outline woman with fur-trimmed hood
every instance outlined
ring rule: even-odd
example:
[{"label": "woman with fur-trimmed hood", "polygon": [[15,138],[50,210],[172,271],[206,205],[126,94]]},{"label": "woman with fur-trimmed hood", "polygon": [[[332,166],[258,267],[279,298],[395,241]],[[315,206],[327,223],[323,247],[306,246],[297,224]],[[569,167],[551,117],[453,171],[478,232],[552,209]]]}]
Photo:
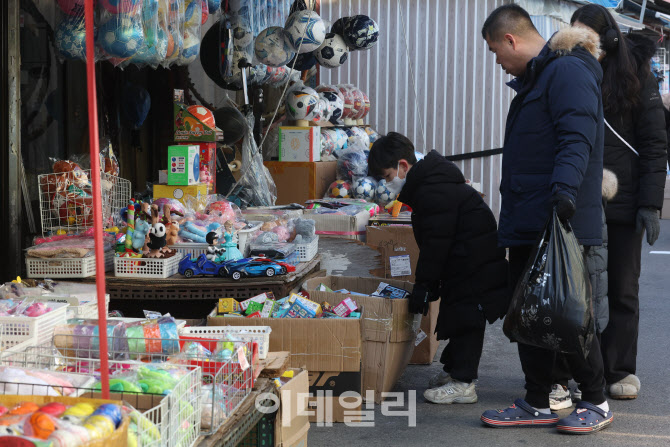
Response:
[{"label": "woman with fur-trimmed hood", "polygon": [[636,399],[641,383],[636,375],[636,365],[639,319],[639,283],[642,241],[645,230],[650,246],[657,240],[660,231],[659,212],[663,203],[667,157],[667,138],[663,105],[657,82],[650,69],[650,61],[655,51],[655,43],[641,35],[629,34],[623,37],[614,19],[604,7],[591,4],[577,10],[571,20],[574,27],[584,27],[599,33],[603,54],[600,59],[603,70],[602,95],[606,123],[604,157],[604,166],[616,175],[618,182],[618,193],[607,205],[606,212],[609,240],[608,286],[609,322],[602,335],[602,351],[608,392],[614,399]]}]

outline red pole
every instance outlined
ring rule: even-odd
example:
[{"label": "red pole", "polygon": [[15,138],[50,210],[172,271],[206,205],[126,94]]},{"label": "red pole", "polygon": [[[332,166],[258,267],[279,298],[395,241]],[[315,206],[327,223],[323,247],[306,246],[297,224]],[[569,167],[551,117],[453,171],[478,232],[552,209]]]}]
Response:
[{"label": "red pole", "polygon": [[101,196],[101,181],[100,170],[98,118],[96,88],[94,28],[94,0],[86,0],[85,7],[86,49],[88,113],[89,121],[89,139],[94,221],[94,233],[96,264],[96,285],[97,291],[100,359],[101,363],[101,390],[103,399],[109,399],[109,380],[106,299],[103,235]]}]

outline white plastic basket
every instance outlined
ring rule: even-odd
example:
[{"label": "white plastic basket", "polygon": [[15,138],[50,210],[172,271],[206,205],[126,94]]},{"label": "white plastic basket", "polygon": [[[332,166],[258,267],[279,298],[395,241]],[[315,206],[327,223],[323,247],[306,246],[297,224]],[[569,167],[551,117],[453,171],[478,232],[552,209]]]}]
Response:
[{"label": "white plastic basket", "polygon": [[2,325],[2,337],[0,337],[0,341],[3,350],[14,346],[26,341],[31,341],[34,345],[38,345],[49,342],[53,339],[53,333],[55,326],[67,323],[67,303],[52,303],[48,306],[53,309],[44,315],[37,317],[17,316],[0,317],[0,325]]},{"label": "white plastic basket", "polygon": [[270,343],[270,334],[273,329],[269,326],[208,326],[206,327],[187,327],[180,329],[180,335],[196,338],[215,339],[221,339],[229,334],[236,340],[247,342],[258,342],[258,351],[260,359],[265,359],[269,351]]},{"label": "white plastic basket", "polygon": [[[69,233],[81,232],[93,226],[93,210],[90,185],[91,169],[80,171],[75,181],[73,173],[61,173],[43,174],[38,176],[38,184],[41,222],[43,235],[52,234],[59,230]],[[131,195],[131,184],[128,180],[101,172],[101,182],[103,227],[108,228],[113,226],[113,217],[123,208],[127,205]]]},{"label": "white plastic basket", "polygon": [[[67,319],[75,318],[92,319],[98,319],[98,312],[97,299],[94,295],[89,299],[83,301],[80,297],[74,296],[42,295],[33,299],[37,301],[45,302],[68,303],[67,314]],[[108,314],[110,295],[106,294],[105,314]]]},{"label": "white plastic basket", "polygon": [[157,278],[168,278],[178,273],[179,263],[183,257],[178,254],[168,258],[162,259],[146,258],[114,257],[114,268],[115,276],[120,277]]},{"label": "white plastic basket", "polygon": [[169,248],[177,251],[177,255],[181,260],[185,255],[190,254],[192,258],[197,258],[201,254],[206,254],[209,245],[205,243],[196,243],[192,242],[188,243],[179,243],[181,244],[170,245]]},{"label": "white plastic basket", "polygon": [[296,251],[298,254],[298,258],[299,262],[306,262],[310,261],[315,257],[318,252],[318,247],[319,237],[315,236],[314,240],[309,243],[305,244],[296,244]]},{"label": "white plastic basket", "polygon": [[239,250],[243,256],[247,256],[248,252],[248,247],[251,241],[251,237],[263,224],[263,222],[257,221],[251,221],[248,223],[252,226],[250,228],[237,231],[238,244]]},{"label": "white plastic basket", "polygon": [[[83,258],[51,258],[47,259],[39,258],[26,258],[27,277],[32,278],[85,278],[95,275],[95,263],[96,257],[94,255]],[[105,254],[105,271],[111,271],[113,265],[114,251],[107,251]]]}]

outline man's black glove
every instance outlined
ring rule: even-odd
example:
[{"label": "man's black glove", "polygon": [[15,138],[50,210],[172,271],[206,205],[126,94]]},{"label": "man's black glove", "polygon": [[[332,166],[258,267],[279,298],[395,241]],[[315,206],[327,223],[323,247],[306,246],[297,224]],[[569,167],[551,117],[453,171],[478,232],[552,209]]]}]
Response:
[{"label": "man's black glove", "polygon": [[636,221],[636,232],[641,233],[645,228],[646,232],[647,241],[651,246],[655,243],[659,236],[660,232],[660,227],[659,212],[653,208],[648,208],[639,208],[637,212]]},{"label": "man's black glove", "polygon": [[575,202],[566,194],[559,192],[555,192],[552,197],[552,203],[556,211],[558,218],[565,224],[575,215],[576,209]]},{"label": "man's black glove", "polygon": [[420,314],[427,315],[429,309],[430,303],[439,299],[439,282],[432,282],[430,283],[419,283],[415,284],[412,292],[409,298],[409,312],[415,314]]}]

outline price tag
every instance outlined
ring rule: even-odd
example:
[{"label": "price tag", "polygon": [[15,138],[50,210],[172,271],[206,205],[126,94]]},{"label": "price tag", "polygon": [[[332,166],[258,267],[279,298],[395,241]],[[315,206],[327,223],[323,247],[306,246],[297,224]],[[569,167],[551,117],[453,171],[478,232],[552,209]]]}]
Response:
[{"label": "price tag", "polygon": [[422,330],[419,330],[415,342],[415,346],[418,346],[421,342],[427,338],[427,334]]},{"label": "price tag", "polygon": [[246,371],[250,366],[244,352],[244,347],[240,347],[237,351],[238,359],[239,364],[242,371]]},{"label": "price tag", "polygon": [[390,256],[390,268],[392,277],[403,276],[408,276],[412,274],[411,269],[410,255],[403,255],[401,256]]}]

